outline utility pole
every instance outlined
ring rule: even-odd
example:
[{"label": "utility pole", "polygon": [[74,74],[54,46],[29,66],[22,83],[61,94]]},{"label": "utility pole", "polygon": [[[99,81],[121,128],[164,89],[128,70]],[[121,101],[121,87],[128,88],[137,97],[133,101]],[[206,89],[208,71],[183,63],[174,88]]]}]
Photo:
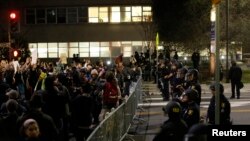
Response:
[{"label": "utility pole", "polygon": [[229,82],[228,76],[227,78],[229,68],[228,57],[229,53],[228,55],[229,49],[229,28],[228,30],[229,26],[228,28],[229,22],[229,0],[226,0],[226,83],[230,83]]},{"label": "utility pole", "polygon": [[220,23],[220,0],[212,0],[213,8],[215,8],[215,64],[215,81],[216,85],[215,90],[215,104],[216,102],[215,111],[215,124],[218,125],[220,124],[220,93],[219,89],[220,85],[220,66],[220,53],[219,55],[220,47],[220,25],[219,27]]}]

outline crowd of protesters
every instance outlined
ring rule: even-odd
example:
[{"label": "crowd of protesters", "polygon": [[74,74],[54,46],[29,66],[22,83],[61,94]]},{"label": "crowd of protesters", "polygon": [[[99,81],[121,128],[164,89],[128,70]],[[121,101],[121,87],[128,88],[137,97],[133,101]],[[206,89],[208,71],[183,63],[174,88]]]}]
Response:
[{"label": "crowd of protesters", "polygon": [[[131,83],[136,82],[139,77],[142,73],[139,64],[138,66],[139,58],[136,62],[132,62],[125,64],[123,61],[123,55],[119,55],[115,60],[115,64],[111,66],[106,65],[102,60],[94,62],[88,59],[78,62],[74,61],[72,64],[63,64],[60,60],[56,63],[50,62],[49,63],[37,61],[37,63],[32,64],[32,58],[28,57],[25,62],[1,60],[0,73],[0,132],[0,140],[17,141],[29,141],[33,140],[46,141],[68,141],[72,135],[78,141],[82,141],[86,139],[97,125],[105,118],[105,113],[110,111],[126,100],[130,93],[130,89]],[[117,102],[113,104],[106,103],[103,95],[107,81],[117,88],[118,96],[116,97]]]}]

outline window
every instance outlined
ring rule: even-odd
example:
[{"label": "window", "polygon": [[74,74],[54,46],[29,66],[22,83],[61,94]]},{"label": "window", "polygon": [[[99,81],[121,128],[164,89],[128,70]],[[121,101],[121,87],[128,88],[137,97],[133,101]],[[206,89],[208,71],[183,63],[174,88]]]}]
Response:
[{"label": "window", "polygon": [[68,7],[67,12],[68,23],[77,23],[77,8],[69,8]]},{"label": "window", "polygon": [[79,51],[80,55],[79,53],[80,57],[89,57],[89,42],[79,42]]},{"label": "window", "polygon": [[123,56],[126,57],[130,57],[132,55],[132,51],[131,46],[124,46],[123,49]]},{"label": "window", "polygon": [[87,23],[88,21],[88,8],[86,7],[82,7],[78,8],[78,22],[81,23]]},{"label": "window", "polygon": [[100,49],[99,42],[90,42],[90,49],[91,47],[90,53],[90,57],[99,57],[100,55],[99,56],[100,52]]},{"label": "window", "polygon": [[57,23],[66,23],[66,18],[67,20],[66,15],[66,8],[58,8],[57,11]]},{"label": "window", "polygon": [[101,43],[100,54],[101,52],[100,57],[110,57],[110,53],[109,42],[101,42],[100,45]]},{"label": "window", "polygon": [[26,9],[26,24],[35,24],[35,16],[36,18],[35,13],[35,9]]},{"label": "window", "polygon": [[54,8],[50,8],[52,9],[47,9],[47,23],[56,23],[56,9]]},{"label": "window", "polygon": [[45,21],[46,18],[44,17],[46,16],[45,13],[45,9],[37,9],[36,12],[37,19],[35,20],[37,20],[36,23],[41,24],[47,23]]},{"label": "window", "polygon": [[47,48],[47,43],[38,43],[38,58],[47,58],[47,51],[48,53]]},{"label": "window", "polygon": [[151,7],[149,6],[144,6],[143,9],[143,14],[142,12],[143,16],[143,21],[148,22],[152,22],[152,16]]},{"label": "window", "polygon": [[108,7],[100,7],[99,10],[99,22],[109,22],[108,13]]},{"label": "window", "polygon": [[141,20],[142,16],[142,7],[140,6],[133,6],[132,9],[132,21],[135,22],[139,22],[143,20]]},{"label": "window", "polygon": [[69,45],[69,57],[73,57],[73,54],[78,54],[79,53],[78,42],[70,42]]},{"label": "window", "polygon": [[58,56],[58,52],[57,43],[48,43],[48,57],[51,58],[57,58]]},{"label": "window", "polygon": [[68,49],[65,47],[61,47],[63,48],[58,48],[59,57],[60,56],[64,56],[68,57]]},{"label": "window", "polygon": [[121,13],[120,11],[121,17],[121,22],[131,22],[131,7],[121,7]]},{"label": "window", "polygon": [[151,6],[113,6],[91,7],[86,7],[82,6],[82,7],[48,8],[28,8],[25,13],[26,15],[26,24],[53,24],[78,23],[106,23],[135,22],[152,22],[152,10]]},{"label": "window", "polygon": [[110,11],[111,17],[111,21],[109,22],[113,23],[111,22],[115,23],[120,22],[120,7],[111,7],[111,13]]},{"label": "window", "polygon": [[88,14],[89,19],[89,23],[98,23],[99,20],[98,7],[90,7],[88,11],[89,15]]}]

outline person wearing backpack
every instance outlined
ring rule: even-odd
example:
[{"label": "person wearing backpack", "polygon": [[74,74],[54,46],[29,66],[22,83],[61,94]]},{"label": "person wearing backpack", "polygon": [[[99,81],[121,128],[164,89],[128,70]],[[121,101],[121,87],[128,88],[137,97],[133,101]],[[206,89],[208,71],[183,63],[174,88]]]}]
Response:
[{"label": "person wearing backpack", "polygon": [[117,79],[115,77],[114,72],[110,71],[107,71],[105,76],[106,80],[103,90],[102,103],[102,109],[101,113],[99,117],[100,122],[101,121],[103,120],[106,113],[111,111],[112,108],[117,108],[119,105],[119,99],[121,99],[121,92],[118,83]]}]

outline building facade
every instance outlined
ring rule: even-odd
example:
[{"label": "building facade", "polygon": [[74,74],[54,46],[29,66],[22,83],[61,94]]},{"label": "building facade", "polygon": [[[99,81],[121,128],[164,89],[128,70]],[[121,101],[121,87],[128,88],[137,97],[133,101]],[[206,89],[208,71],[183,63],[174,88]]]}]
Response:
[{"label": "building facade", "polygon": [[80,58],[112,58],[123,53],[124,57],[130,57],[135,51],[144,52],[152,44],[155,34],[153,31],[152,21],[151,0],[34,0],[19,1],[11,0],[7,1],[1,0],[0,4],[1,14],[1,31],[0,36],[4,38],[4,37],[8,36],[9,29],[8,20],[10,11],[18,11],[18,17],[20,21],[19,34],[28,41],[29,47],[32,53],[37,55],[38,58],[45,59],[50,59],[64,57],[73,58],[75,54],[78,54]]}]

